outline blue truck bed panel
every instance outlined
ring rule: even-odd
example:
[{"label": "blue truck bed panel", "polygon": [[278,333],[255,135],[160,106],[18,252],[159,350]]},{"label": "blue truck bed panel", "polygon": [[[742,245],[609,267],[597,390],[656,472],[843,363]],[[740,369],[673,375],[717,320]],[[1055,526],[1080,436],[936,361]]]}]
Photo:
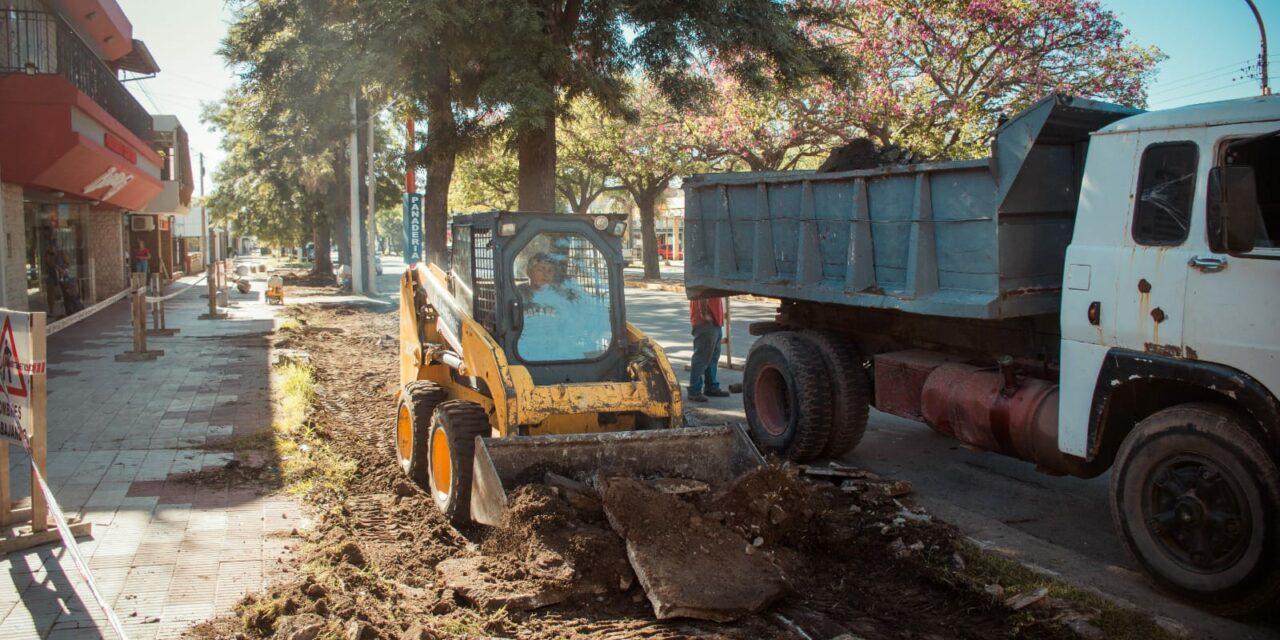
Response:
[{"label": "blue truck bed panel", "polygon": [[1088,133],[1138,110],[1099,102],[1055,95],[1041,100],[997,129],[991,159],[896,166],[836,173],[792,172],[701,174],[685,180],[686,288],[691,297],[724,294],[747,294],[947,316],[991,319],[1057,313],[1064,254],[1071,237]]}]

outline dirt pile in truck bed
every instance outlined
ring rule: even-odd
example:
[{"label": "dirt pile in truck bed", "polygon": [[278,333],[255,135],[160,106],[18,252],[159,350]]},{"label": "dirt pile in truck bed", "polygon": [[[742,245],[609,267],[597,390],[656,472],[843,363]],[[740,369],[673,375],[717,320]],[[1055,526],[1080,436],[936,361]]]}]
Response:
[{"label": "dirt pile in truck bed", "polygon": [[[834,638],[846,633],[867,639],[998,638],[1068,638],[1073,636],[1032,606],[1016,612],[978,583],[964,574],[955,532],[901,505],[900,488],[875,478],[802,476],[795,467],[773,466],[743,476],[730,486],[710,488],[674,479],[601,478],[587,489],[552,474],[512,492],[510,514],[501,527],[457,530],[445,523],[426,491],[407,481],[395,462],[392,442],[397,368],[397,313],[354,307],[312,307],[299,310],[306,322],[288,337],[292,347],[309,353],[318,385],[309,429],[357,469],[343,490],[312,488],[316,525],[291,562],[302,568],[294,577],[242,602],[233,614],[195,627],[189,635],[199,638],[283,638],[319,623],[319,636],[393,640],[493,636],[539,640],[557,638]],[[732,612],[732,622],[657,618],[651,595],[631,568],[638,563],[650,581],[675,576],[681,587],[701,579],[705,592],[682,593],[725,609],[726,597],[764,586],[777,590]]]}]

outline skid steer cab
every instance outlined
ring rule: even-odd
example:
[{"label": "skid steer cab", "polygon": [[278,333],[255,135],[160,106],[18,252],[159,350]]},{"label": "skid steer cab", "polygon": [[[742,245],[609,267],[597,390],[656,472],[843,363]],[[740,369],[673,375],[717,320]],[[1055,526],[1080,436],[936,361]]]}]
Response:
[{"label": "skid steer cab", "polygon": [[680,386],[660,346],[625,321],[622,240],[626,216],[496,212],[453,217],[450,226],[451,248],[447,265],[417,264],[407,270],[401,282],[400,331],[400,388],[395,435],[396,453],[403,471],[430,491],[437,505],[455,524],[471,520],[496,525],[506,508],[507,492],[522,482],[540,481],[548,471],[586,481],[599,472],[682,476],[712,483],[723,480],[760,458],[737,429],[682,429]]}]

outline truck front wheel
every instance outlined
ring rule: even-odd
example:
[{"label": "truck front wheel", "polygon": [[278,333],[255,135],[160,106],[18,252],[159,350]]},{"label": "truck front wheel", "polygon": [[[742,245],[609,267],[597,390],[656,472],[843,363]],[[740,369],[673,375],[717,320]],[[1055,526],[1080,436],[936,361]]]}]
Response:
[{"label": "truck front wheel", "polygon": [[756,341],[749,353],[744,371],[743,396],[748,426],[753,439],[761,446],[795,461],[806,461],[821,455],[829,440],[832,418],[831,387],[821,354],[810,342],[794,332],[784,331],[769,334]]},{"label": "truck front wheel", "polygon": [[1112,517],[1129,554],[1161,588],[1221,615],[1246,615],[1273,604],[1280,595],[1280,473],[1275,462],[1246,425],[1246,418],[1229,409],[1211,404],[1191,403],[1164,409],[1145,419],[1128,435],[1117,456],[1111,482]]}]

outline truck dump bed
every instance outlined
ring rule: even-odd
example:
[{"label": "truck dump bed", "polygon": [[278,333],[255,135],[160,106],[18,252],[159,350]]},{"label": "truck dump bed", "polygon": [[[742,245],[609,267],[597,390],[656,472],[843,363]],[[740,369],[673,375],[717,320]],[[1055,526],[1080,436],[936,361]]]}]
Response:
[{"label": "truck dump bed", "polygon": [[691,297],[725,294],[746,294],[956,317],[994,319],[1057,313],[1065,252],[1070,243],[1089,133],[1139,110],[1096,101],[1051,94],[996,129],[989,159],[896,166],[834,173],[792,172],[701,174],[686,180],[686,287]]}]

